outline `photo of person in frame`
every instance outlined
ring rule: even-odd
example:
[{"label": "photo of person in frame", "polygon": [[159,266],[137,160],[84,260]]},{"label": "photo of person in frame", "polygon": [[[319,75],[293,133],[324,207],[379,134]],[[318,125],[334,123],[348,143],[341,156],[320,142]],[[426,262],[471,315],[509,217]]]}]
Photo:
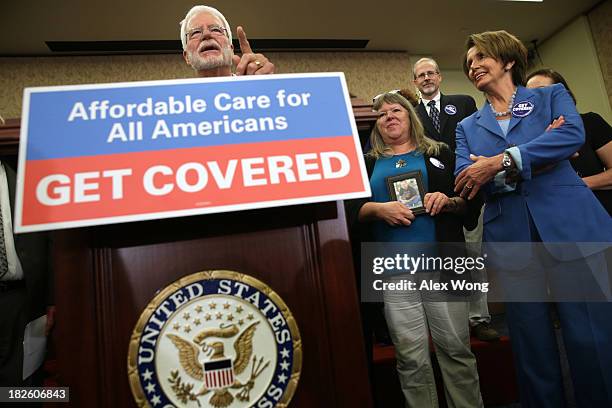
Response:
[{"label": "photo of person in frame", "polygon": [[423,203],[422,198],[419,193],[419,191],[416,179],[412,178],[401,180],[394,183],[394,187],[396,195],[398,201],[405,205],[410,209],[421,207],[423,207]]}]

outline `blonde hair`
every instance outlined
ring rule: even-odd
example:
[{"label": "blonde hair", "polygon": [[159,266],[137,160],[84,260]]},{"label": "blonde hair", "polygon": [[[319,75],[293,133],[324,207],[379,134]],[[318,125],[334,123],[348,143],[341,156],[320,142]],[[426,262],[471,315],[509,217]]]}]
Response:
[{"label": "blonde hair", "polygon": [[[438,156],[444,143],[438,142],[426,136],[423,125],[411,104],[406,98],[397,93],[385,93],[376,98],[373,105],[373,110],[378,111],[384,103],[391,104],[398,104],[407,110],[410,123],[409,132],[416,146],[416,150],[424,154],[431,156]],[[375,124],[370,136],[371,149],[367,154],[377,159],[383,157],[388,157],[393,155],[392,149],[384,142],[383,138],[378,129],[378,123]]]}]

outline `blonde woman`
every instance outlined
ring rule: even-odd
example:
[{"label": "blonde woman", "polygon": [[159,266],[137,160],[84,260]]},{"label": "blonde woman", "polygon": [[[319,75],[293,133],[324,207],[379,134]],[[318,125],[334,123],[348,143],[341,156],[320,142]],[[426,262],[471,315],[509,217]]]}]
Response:
[{"label": "blonde woman", "polygon": [[[373,196],[368,200],[355,200],[348,206],[349,216],[357,219],[365,241],[412,243],[416,245],[440,242],[463,242],[463,223],[475,225],[480,208],[468,212],[466,201],[453,193],[454,157],[447,146],[426,137],[422,126],[411,104],[397,93],[387,93],[376,97],[373,107],[379,116],[371,135],[372,150],[365,157]],[[407,407],[421,408],[438,407],[438,399],[430,357],[429,332],[436,347],[436,354],[442,373],[448,407],[482,407],[476,363],[469,344],[468,304],[465,300],[447,302],[442,298],[433,301],[428,291],[385,291],[384,296],[385,316],[396,351],[397,369]],[[418,172],[426,191],[422,201],[426,211],[416,216],[410,206],[392,198],[388,189],[387,178]]]}]

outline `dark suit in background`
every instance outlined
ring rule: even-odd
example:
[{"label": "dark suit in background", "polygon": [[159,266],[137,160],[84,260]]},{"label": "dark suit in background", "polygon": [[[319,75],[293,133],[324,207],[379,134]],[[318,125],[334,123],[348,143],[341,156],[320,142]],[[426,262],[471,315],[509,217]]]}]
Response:
[{"label": "dark suit in background", "polygon": [[[27,233],[25,234],[13,234],[15,249],[23,270],[23,281],[0,282],[0,386],[19,385],[33,386],[40,385],[41,378],[34,375],[24,381],[22,377],[23,367],[23,338],[25,327],[29,322],[47,313],[45,308],[53,302],[50,295],[52,278],[50,265],[48,233]],[[14,207],[16,180],[16,159],[11,157],[0,157],[0,161],[4,167],[10,196],[11,215],[14,214]]]},{"label": "dark suit in background", "polygon": [[471,96],[465,95],[448,95],[440,94],[440,133],[436,130],[430,117],[423,103],[423,98],[417,107],[417,112],[424,126],[426,135],[432,139],[446,143],[454,154],[456,144],[455,141],[455,133],[457,125],[460,121],[477,111],[476,105],[474,100]]}]

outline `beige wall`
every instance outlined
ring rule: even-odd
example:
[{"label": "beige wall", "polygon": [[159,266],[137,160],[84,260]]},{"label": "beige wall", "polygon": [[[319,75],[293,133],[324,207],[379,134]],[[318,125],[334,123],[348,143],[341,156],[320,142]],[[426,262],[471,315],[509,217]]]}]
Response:
[{"label": "beige wall", "polygon": [[[345,73],[350,91],[357,96],[365,101],[370,101],[375,96],[385,91],[410,87],[414,89],[412,81],[412,62],[416,61],[422,56],[409,56],[405,53],[379,53],[270,53],[269,56],[283,73],[318,72],[324,67],[326,71],[341,71]],[[467,79],[461,70],[449,70],[441,69],[443,75],[442,92],[449,94],[468,94],[473,96],[479,105],[484,99],[482,94],[475,89]]]},{"label": "beige wall", "polygon": [[182,78],[189,77],[191,72],[182,61],[181,54],[173,55],[74,57],[7,58],[0,58],[0,115],[6,118],[21,117],[21,105],[24,87],[40,86],[116,82]]},{"label": "beige wall", "polygon": [[[191,77],[193,72],[183,63],[180,54],[173,55],[86,57],[21,58],[0,58],[0,115],[6,118],[21,117],[21,102],[24,87],[58,85],[186,78]],[[400,52],[370,52],[366,53],[352,52],[329,53],[302,52],[304,53],[267,53],[268,57],[277,65],[278,72],[287,73],[312,72],[345,72],[350,92],[365,101],[371,101],[372,97],[384,91],[412,86],[411,61],[416,58]],[[443,92],[450,94],[460,93],[473,95],[481,105],[483,98],[466,79],[462,71],[450,70],[443,70]]]},{"label": "beige wall", "polygon": [[[173,55],[81,57],[13,58],[0,58],[0,115],[6,118],[21,117],[21,104],[24,87],[39,86],[150,80],[184,78],[192,77],[192,72],[184,63],[179,53]],[[311,53],[267,53],[268,57],[277,65],[278,71],[284,73],[338,71],[345,73],[350,92],[366,101],[381,92],[402,87],[410,78],[410,60],[407,53],[393,52],[380,52],[360,53],[350,52],[328,53]]]},{"label": "beige wall", "polygon": [[[82,57],[0,58],[0,115],[6,118],[20,117],[23,87],[54,85],[187,78],[192,76],[192,72],[183,62],[179,54],[154,55]],[[602,65],[608,74],[612,69],[612,43],[609,18],[612,1],[608,0],[590,13],[593,29],[593,36],[587,17],[580,17],[541,45],[540,52],[545,65],[554,67],[566,77],[577,97],[579,111],[596,111],[612,123],[609,95],[612,95],[612,90],[606,90],[594,39],[597,39]],[[302,53],[267,53],[268,57],[275,63],[281,73],[340,71],[345,73],[350,92],[367,102],[382,91],[412,86],[411,63],[420,57],[400,52],[306,52]],[[448,94],[469,94],[475,98],[479,107],[485,99],[467,80],[460,68],[448,69],[442,68],[443,79],[442,90]]]},{"label": "beige wall", "polygon": [[607,91],[608,101],[612,106],[612,0],[607,0],[589,12],[588,17],[594,42]]},{"label": "beige wall", "polygon": [[315,72],[344,72],[347,80],[348,88],[351,93],[367,102],[371,101],[373,97],[385,91],[401,88],[410,80],[410,59],[408,53],[398,52],[351,52],[329,53],[304,52],[306,53],[270,53],[266,55],[278,66],[280,72],[286,73]]},{"label": "beige wall", "polygon": [[612,124],[612,113],[608,96],[603,78],[602,72],[587,17],[581,16],[569,24],[562,30],[540,45],[539,50],[544,66],[555,69],[565,77],[578,102],[578,111],[583,112],[595,111]]}]

